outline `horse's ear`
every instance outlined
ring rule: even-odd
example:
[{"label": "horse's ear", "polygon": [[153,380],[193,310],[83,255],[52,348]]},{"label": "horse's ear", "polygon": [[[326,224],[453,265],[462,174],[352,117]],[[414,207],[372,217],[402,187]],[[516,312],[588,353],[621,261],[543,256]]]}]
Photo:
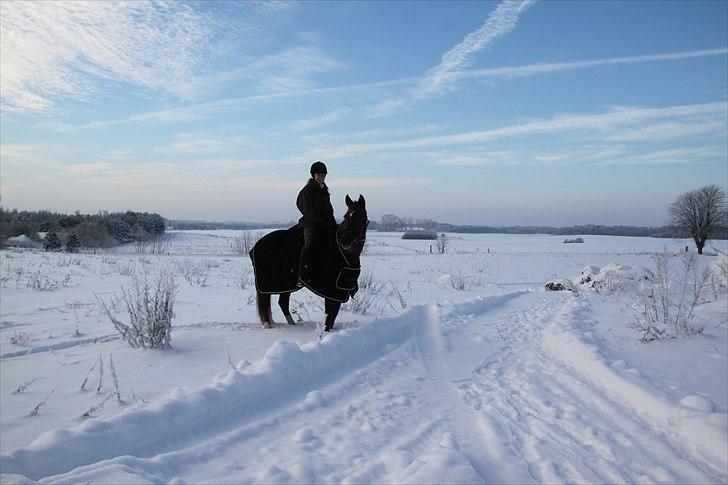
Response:
[{"label": "horse's ear", "polygon": [[359,194],[359,197],[358,202],[363,209],[365,209],[365,200],[363,196],[364,195]]},{"label": "horse's ear", "polygon": [[351,199],[348,194],[347,194],[345,198],[346,203],[348,207],[351,207],[354,203]]}]

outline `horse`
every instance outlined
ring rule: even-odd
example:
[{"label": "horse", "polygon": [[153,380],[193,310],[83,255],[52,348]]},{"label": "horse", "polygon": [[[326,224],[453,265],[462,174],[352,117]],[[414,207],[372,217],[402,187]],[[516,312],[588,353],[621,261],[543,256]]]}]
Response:
[{"label": "horse", "polygon": [[368,223],[365,198],[360,194],[358,200],[353,201],[347,194],[345,200],[347,208],[343,221],[332,230],[328,238],[320,238],[318,247],[312,249],[312,260],[311,279],[304,283],[299,280],[298,275],[300,255],[303,244],[303,229],[295,226],[287,230],[274,231],[262,237],[254,246],[250,252],[255,277],[257,312],[263,328],[272,328],[275,324],[272,318],[271,303],[271,294],[279,294],[278,303],[289,325],[296,325],[289,308],[290,294],[305,287],[325,299],[325,313],[324,332],[332,330],[341,305],[354,295],[358,289],[357,281],[360,271],[360,257],[365,243]]}]

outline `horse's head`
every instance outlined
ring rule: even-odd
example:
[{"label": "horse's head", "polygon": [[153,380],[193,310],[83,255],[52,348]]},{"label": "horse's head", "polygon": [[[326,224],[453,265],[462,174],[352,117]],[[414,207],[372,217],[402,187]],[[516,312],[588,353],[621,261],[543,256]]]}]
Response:
[{"label": "horse's head", "polygon": [[365,201],[364,197],[360,194],[358,200],[354,201],[347,195],[345,199],[347,206],[347,210],[343,221],[340,225],[340,243],[344,248],[361,251],[365,242],[368,223]]}]

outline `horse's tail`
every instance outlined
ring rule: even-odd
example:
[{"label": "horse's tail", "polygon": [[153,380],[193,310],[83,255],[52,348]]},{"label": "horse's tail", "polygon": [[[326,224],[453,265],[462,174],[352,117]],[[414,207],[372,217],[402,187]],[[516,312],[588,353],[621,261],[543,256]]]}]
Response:
[{"label": "horse's tail", "polygon": [[269,328],[271,327],[273,323],[272,319],[271,304],[271,295],[262,293],[256,290],[256,297],[257,309],[260,320],[264,327]]}]

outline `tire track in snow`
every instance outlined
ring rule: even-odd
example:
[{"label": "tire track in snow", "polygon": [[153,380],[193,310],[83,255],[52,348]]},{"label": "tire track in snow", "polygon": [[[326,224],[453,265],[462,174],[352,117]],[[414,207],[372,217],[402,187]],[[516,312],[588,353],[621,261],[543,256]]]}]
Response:
[{"label": "tire track in snow", "polygon": [[527,311],[510,322],[513,346],[475,371],[476,377],[468,390],[471,405],[490,417],[498,434],[509,443],[510,451],[526,461],[531,478],[538,482],[604,482],[617,483],[647,481],[652,482],[721,482],[721,478],[707,470],[687,452],[683,446],[637,413],[543,350],[541,346],[544,332],[556,324],[554,314],[538,317]]}]

